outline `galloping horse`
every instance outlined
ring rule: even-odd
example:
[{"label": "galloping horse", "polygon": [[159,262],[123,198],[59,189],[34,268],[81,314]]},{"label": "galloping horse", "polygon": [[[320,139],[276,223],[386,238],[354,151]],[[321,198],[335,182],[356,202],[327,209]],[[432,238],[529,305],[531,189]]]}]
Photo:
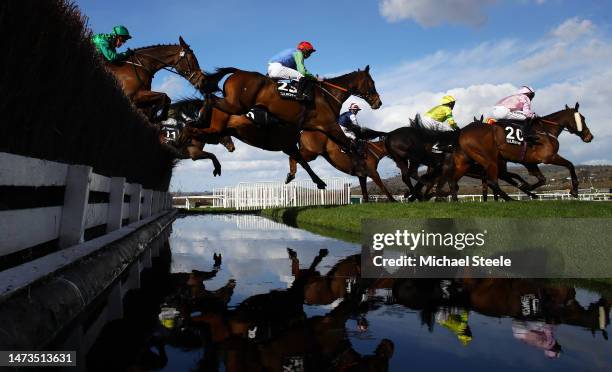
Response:
[{"label": "galloping horse", "polygon": [[[221,175],[221,166],[218,160],[214,154],[204,151],[205,142],[198,135],[193,133],[193,130],[198,128],[191,126],[200,122],[196,120],[201,103],[196,107],[191,100],[181,100],[171,105],[171,118],[176,120],[178,124],[177,129],[179,132],[175,140],[168,141],[166,142],[174,151],[176,157],[180,159],[191,159],[194,161],[204,159],[210,159],[213,163],[214,168],[213,173],[214,176]],[[223,145],[229,152],[235,151],[235,146],[230,136],[221,137],[219,143]]]},{"label": "galloping horse", "polygon": [[[302,156],[297,146],[300,136],[300,127],[276,119],[276,123],[269,125],[259,125],[246,115],[230,115],[216,108],[211,108],[209,113],[210,127],[201,129],[189,128],[192,137],[204,139],[208,143],[215,143],[222,136],[233,136],[250,145],[269,151],[282,151],[300,164],[307,172],[318,188],[323,189],[327,185],[314,172]],[[207,105],[203,100],[183,100],[180,104],[187,108],[199,103],[205,112]],[[357,74],[364,75],[364,73],[357,72],[342,76]],[[346,100],[349,96],[343,95],[341,99]],[[336,122],[337,129],[344,134]],[[338,113],[341,106],[338,106]],[[200,117],[206,114],[203,112]],[[176,107],[181,113],[180,108]],[[210,80],[206,83],[210,84]]]},{"label": "galloping horse", "polygon": [[[193,52],[180,36],[178,45],[157,45],[139,48],[134,50],[134,54],[124,62],[116,63],[106,63],[107,68],[113,73],[121,85],[126,96],[154,122],[166,119],[171,99],[164,93],[151,91],[151,86],[154,75],[162,69],[174,72],[188,80],[195,88],[202,89],[204,82],[204,75],[199,66],[198,61]],[[154,115],[161,109],[161,114],[157,116]],[[173,67],[176,72],[170,69]]]},{"label": "galloping horse", "polygon": [[[342,151],[339,145],[330,140],[326,135],[320,132],[308,131],[303,131],[300,136],[300,143],[299,145],[301,157],[307,162],[313,161],[320,155],[324,157],[329,163],[337,169],[350,175],[357,175],[359,179],[363,197],[365,202],[369,202],[369,197],[366,185],[367,177],[370,177],[385,194],[390,202],[395,200],[382,181],[377,171],[378,162],[387,155],[387,151],[384,140],[367,142],[366,159],[366,166],[365,173],[356,172],[353,162],[349,155]],[[286,183],[291,182],[295,177],[297,170],[297,160],[292,157],[289,160],[290,169],[286,179]]]},{"label": "galloping horse", "polygon": [[446,175],[453,196],[453,200],[457,200],[456,194],[458,189],[457,181],[470,170],[472,159],[483,167],[489,187],[506,200],[513,200],[498,186],[499,164],[500,159],[518,163],[536,165],[542,163],[563,166],[569,170],[572,181],[571,196],[578,197],[578,179],[573,164],[558,154],[559,146],[558,137],[564,129],[580,137],[582,141],[587,143],[593,140],[593,136],[587,126],[583,115],[578,110],[580,105],[576,103],[575,107],[571,108],[566,105],[565,109],[546,116],[535,119],[532,125],[532,133],[537,137],[537,143],[523,150],[520,146],[505,143],[506,135],[505,130],[501,126],[485,124],[481,122],[474,122],[463,128],[459,137],[459,147],[453,153],[453,166],[448,168]]},{"label": "galloping horse", "polygon": [[[290,124],[301,130],[308,130],[321,131],[345,149],[349,149],[350,142],[337,123],[342,103],[352,95],[363,98],[373,109],[377,109],[383,104],[376,90],[374,82],[369,73],[369,65],[364,70],[360,70],[337,77],[318,82],[315,89],[313,102],[304,103],[284,99],[280,96],[275,81],[259,73],[244,71],[233,68],[227,68],[219,69],[217,73],[206,76],[208,86],[212,86],[227,74],[232,73],[227,79],[223,86],[224,99],[208,93],[206,103],[230,115],[241,115],[245,114],[254,107],[264,108],[282,122]],[[226,122],[211,123],[209,128],[202,130],[208,134],[220,134],[226,127]]]}]

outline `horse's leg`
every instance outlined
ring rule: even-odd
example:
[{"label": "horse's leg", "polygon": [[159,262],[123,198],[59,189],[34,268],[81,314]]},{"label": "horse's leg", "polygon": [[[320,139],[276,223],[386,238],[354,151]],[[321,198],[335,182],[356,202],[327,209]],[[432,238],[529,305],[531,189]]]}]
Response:
[{"label": "horse's leg", "polygon": [[296,160],[307,172],[311,178],[314,183],[317,184],[317,189],[325,189],[326,185],[324,181],[318,177],[309,165],[307,161],[303,158],[301,152],[297,149],[296,145],[293,150],[287,151],[283,151],[292,158]]},{"label": "horse's leg", "polygon": [[579,182],[575,170],[573,163],[558,154],[554,154],[545,164],[550,164],[562,166],[569,170],[572,182],[572,188],[570,193],[574,198],[578,198],[578,190]]},{"label": "horse's leg", "polygon": [[365,203],[369,202],[369,197],[367,189],[367,180],[366,176],[359,176],[358,178],[359,180],[362,193],[364,200]]},{"label": "horse's leg", "polygon": [[509,201],[514,200],[499,187],[498,180],[498,166],[497,161],[492,161],[485,156],[479,153],[475,152],[470,156],[483,167],[485,171],[487,179],[486,181],[489,186],[492,190],[500,195],[504,200]]},{"label": "horse's leg", "polygon": [[221,176],[221,165],[220,163],[214,154],[204,151],[203,151],[201,147],[193,146],[195,145],[191,145],[187,147],[187,151],[190,157],[194,161],[204,159],[210,159],[213,163],[214,168],[213,173],[214,176]]},{"label": "horse's leg", "polygon": [[295,179],[295,177],[297,170],[297,162],[294,158],[290,157],[289,158],[289,172],[286,177],[285,184],[291,183],[290,182]]},{"label": "horse's leg", "polygon": [[374,182],[384,193],[387,197],[389,202],[394,202],[396,201],[388,190],[385,185],[382,181],[376,169],[373,170],[375,171],[371,171],[369,175],[370,177]]},{"label": "horse's leg", "polygon": [[304,146],[298,150],[297,148],[285,153],[289,155],[289,166],[290,170],[286,177],[285,184],[287,184],[294,180],[297,172],[297,164],[299,161],[293,154],[296,150],[300,154],[302,159],[307,163],[314,160],[318,157],[318,154],[307,150]]},{"label": "horse's leg", "polygon": [[488,186],[486,182],[486,178],[484,175],[481,179],[482,195],[482,200],[485,202],[487,202],[488,198]]},{"label": "horse's leg", "polygon": [[532,191],[546,183],[546,178],[543,174],[539,168],[537,164],[524,164],[530,175],[535,177],[539,180],[538,181],[532,185],[528,185],[528,186],[525,191]]},{"label": "horse's leg", "polygon": [[401,176],[402,180],[408,187],[409,188],[404,195],[405,198],[409,198],[414,191],[412,183],[410,178],[409,167],[406,160],[402,159],[394,159],[395,162],[397,167],[399,168],[401,172]]},{"label": "horse's leg", "polygon": [[[140,108],[146,107],[150,107],[152,110],[151,114],[149,118],[152,122],[159,122],[167,119],[167,115],[170,103],[170,98],[164,93],[149,91],[140,91],[134,96],[133,101],[136,106]],[[161,111],[160,115],[156,116],[155,115],[160,109]]]}]

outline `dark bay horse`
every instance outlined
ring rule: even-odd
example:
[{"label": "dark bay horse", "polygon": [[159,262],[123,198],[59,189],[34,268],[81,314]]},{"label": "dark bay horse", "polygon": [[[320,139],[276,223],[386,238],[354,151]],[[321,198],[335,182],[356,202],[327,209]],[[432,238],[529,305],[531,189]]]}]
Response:
[{"label": "dark bay horse", "polygon": [[[354,163],[348,154],[342,151],[340,146],[331,140],[324,133],[311,131],[302,131],[300,138],[299,149],[301,157],[307,162],[313,161],[320,155],[324,157],[329,163],[337,169],[349,175],[356,175],[359,179],[363,197],[365,202],[369,202],[369,197],[367,189],[367,177],[370,177],[385,194],[390,202],[395,200],[382,181],[377,171],[378,162],[387,155],[387,151],[384,140],[374,141],[368,141],[367,144],[365,164],[366,162],[365,172],[361,172],[355,168]],[[292,157],[289,160],[290,169],[286,179],[286,183],[291,182],[295,177],[297,170],[297,160]]]},{"label": "dark bay horse", "polygon": [[[219,69],[217,73],[206,76],[208,86],[213,86],[228,73],[232,73],[227,79],[223,86],[224,99],[211,94],[206,95],[211,99],[204,102],[225,113],[233,115],[241,115],[245,114],[254,107],[264,108],[282,122],[290,124],[301,130],[308,130],[321,131],[345,149],[349,149],[350,142],[337,123],[341,107],[344,101],[352,95],[362,98],[374,109],[378,109],[382,103],[376,90],[374,82],[369,73],[369,65],[364,70],[360,70],[316,83],[313,101],[305,104],[301,102],[283,99],[278,92],[275,81],[259,73],[244,71],[233,68]],[[203,132],[210,134],[219,134],[226,128],[227,122],[214,122]]]},{"label": "dark bay horse", "polygon": [[[181,100],[171,105],[169,115],[169,117],[175,120],[176,124],[175,128],[178,133],[174,139],[166,140],[165,143],[173,152],[176,158],[181,159],[191,159],[194,161],[204,159],[209,159],[214,163],[213,176],[221,175],[221,166],[216,156],[212,153],[204,151],[205,142],[198,134],[193,132],[197,127],[192,126],[200,123],[197,119],[197,114],[201,106],[201,104],[196,108],[192,101],[194,100]],[[218,142],[224,146],[230,152],[235,151],[235,146],[230,136],[220,137]]]},{"label": "dark bay horse", "polygon": [[[161,69],[176,70],[177,74],[185,78],[195,87],[199,89],[203,86],[204,74],[200,69],[198,61],[193,52],[180,36],[178,45],[156,45],[139,48],[134,50],[134,54],[124,62],[114,63],[106,63],[106,67],[113,73],[120,84],[124,92],[137,108],[141,109],[151,121],[157,122],[166,119],[171,99],[164,93],[151,91],[151,86],[154,75]],[[162,114],[155,115],[160,109]]]},{"label": "dark bay horse", "polygon": [[446,176],[453,196],[453,200],[457,200],[456,195],[458,189],[457,184],[458,180],[470,170],[472,160],[478,163],[483,169],[487,178],[487,183],[492,190],[506,200],[512,200],[498,185],[500,159],[518,163],[536,165],[542,163],[563,166],[569,170],[572,181],[571,196],[578,197],[578,179],[573,164],[558,154],[559,147],[558,136],[565,130],[580,137],[582,141],[587,143],[592,141],[593,136],[587,126],[583,115],[578,110],[580,105],[576,103],[575,107],[571,108],[566,105],[565,109],[546,116],[535,119],[532,125],[532,134],[536,136],[536,144],[528,146],[523,154],[521,146],[506,144],[506,132],[502,126],[485,124],[479,121],[470,124],[462,129],[459,138],[459,146],[453,153],[452,161],[453,165],[447,168]]}]

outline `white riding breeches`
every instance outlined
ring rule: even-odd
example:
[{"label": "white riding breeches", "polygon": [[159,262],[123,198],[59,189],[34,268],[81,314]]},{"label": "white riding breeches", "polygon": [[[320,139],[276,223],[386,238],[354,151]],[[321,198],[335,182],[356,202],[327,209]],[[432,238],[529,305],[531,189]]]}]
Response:
[{"label": "white riding breeches", "polygon": [[493,118],[497,120],[505,119],[514,120],[526,120],[527,116],[523,112],[519,111],[510,111],[510,109],[504,106],[494,106],[492,114]]},{"label": "white riding breeches", "polygon": [[449,125],[445,124],[434,119],[428,116],[424,115],[425,116],[421,116],[421,121],[424,127],[425,127],[432,130],[441,131],[451,131],[452,129]]},{"label": "white riding breeches", "polygon": [[298,71],[282,65],[283,64],[276,62],[272,62],[274,63],[269,63],[268,68],[268,73],[269,77],[279,79],[287,79],[298,80],[304,76]]},{"label": "white riding breeches", "polygon": [[343,126],[340,126],[340,127],[346,136],[347,137],[353,140],[357,139],[356,138],[355,134],[351,131]]}]

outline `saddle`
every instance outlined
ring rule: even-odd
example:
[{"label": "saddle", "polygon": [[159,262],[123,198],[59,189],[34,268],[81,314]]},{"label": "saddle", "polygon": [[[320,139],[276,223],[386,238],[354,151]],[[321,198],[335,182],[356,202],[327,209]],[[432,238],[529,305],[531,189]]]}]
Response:
[{"label": "saddle", "polygon": [[277,89],[281,97],[284,99],[300,101],[312,101],[314,96],[313,84],[315,80],[307,77],[304,77],[299,80],[281,79],[274,79],[277,85]]},{"label": "saddle", "polygon": [[537,136],[531,134],[531,120],[524,121],[516,120],[505,119],[501,119],[494,122],[491,124],[497,125],[503,128],[506,134],[505,138],[505,142],[508,144],[523,146],[537,144]]},{"label": "saddle", "polygon": [[255,125],[261,128],[267,128],[274,127],[284,124],[281,120],[263,108],[257,107],[253,107],[245,116],[250,119]]}]

